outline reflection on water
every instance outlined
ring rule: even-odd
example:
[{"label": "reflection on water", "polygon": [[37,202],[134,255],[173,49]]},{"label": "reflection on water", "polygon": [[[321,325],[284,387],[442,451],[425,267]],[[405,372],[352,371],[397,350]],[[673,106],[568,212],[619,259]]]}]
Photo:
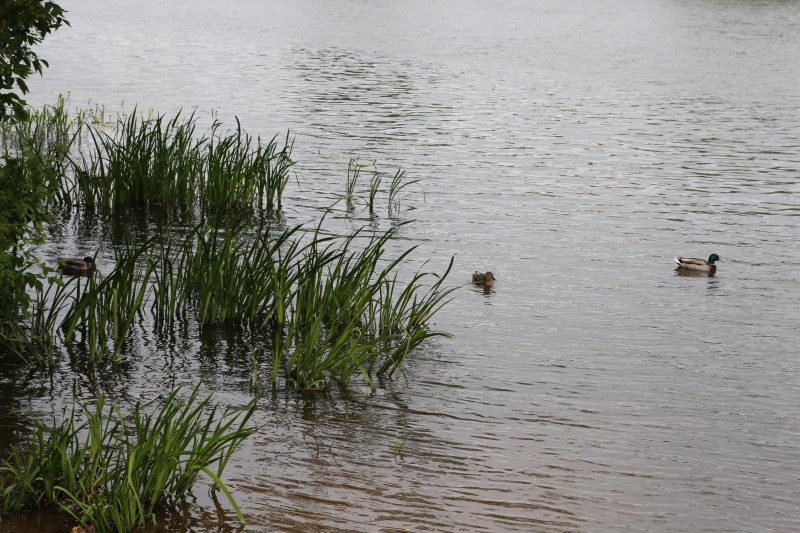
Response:
[{"label": "reflection on water", "polygon": [[716,276],[716,271],[700,271],[684,269],[678,267],[675,269],[675,273],[680,276],[687,277],[706,277],[710,278]]},{"label": "reflection on water", "polygon": [[[456,253],[455,282],[465,285],[436,323],[456,338],[433,343],[410,360],[405,375],[372,391],[355,388],[348,395],[311,399],[280,390],[265,396],[258,421],[264,428],[239,455],[227,475],[253,531],[619,531],[800,531],[796,486],[800,471],[800,375],[796,369],[800,284],[797,238],[800,108],[800,13],[792,2],[575,1],[429,2],[236,2],[141,2],[65,2],[72,23],[41,47],[52,68],[31,83],[34,102],[52,101],[49,93],[70,91],[74,102],[106,102],[110,112],[133,103],[167,112],[195,106],[267,136],[290,129],[296,137],[297,179],[287,191],[286,224],[306,221],[340,198],[351,156],[422,179],[413,201],[415,223],[401,231],[437,269]],[[156,397],[168,388],[202,382],[223,401],[241,405],[250,395],[250,350],[234,332],[187,328],[166,337],[144,336],[120,373],[76,368],[68,357],[53,376],[2,373],[4,421],[11,406],[47,413],[71,401],[73,385],[83,399],[104,392],[123,402]],[[128,229],[146,233],[147,219],[115,222],[76,215],[52,234],[45,253],[54,256],[100,249],[99,259],[112,260],[109,242],[122,242]],[[165,519],[167,531],[236,526],[232,511],[199,488],[195,499]],[[702,255],[711,249],[728,259],[714,277],[671,273],[673,255]],[[468,282],[474,268],[491,269],[500,280],[487,297]],[[392,224],[385,216],[372,220],[360,211],[353,218],[330,217],[333,231],[369,223]]]}]

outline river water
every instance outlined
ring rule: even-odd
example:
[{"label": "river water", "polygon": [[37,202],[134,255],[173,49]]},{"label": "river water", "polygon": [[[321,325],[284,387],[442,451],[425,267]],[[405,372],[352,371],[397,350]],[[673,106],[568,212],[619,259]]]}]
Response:
[{"label": "river water", "polygon": [[[232,124],[235,115],[251,133],[295,135],[296,180],[287,192],[286,218],[307,221],[341,192],[351,156],[422,180],[411,190],[407,243],[421,245],[415,256],[440,269],[456,254],[452,284],[465,284],[435,322],[456,337],[431,343],[408,360],[405,377],[384,384],[373,394],[307,399],[285,391],[264,400],[257,419],[265,428],[250,440],[225,473],[252,531],[800,531],[800,247],[800,5],[781,0],[547,0],[243,1],[231,2],[63,0],[73,27],[57,31],[40,49],[52,67],[31,81],[31,102],[38,105],[68,91],[73,104],[103,104],[109,113],[133,107],[171,113],[182,108]],[[103,391],[121,400],[149,399],[173,385],[202,382],[224,402],[241,403],[248,399],[249,358],[230,352],[226,339],[211,337],[168,356],[145,338],[143,353],[120,373],[90,377],[63,369],[48,380],[5,380],[2,386],[22,408],[58,411],[76,387],[86,398]],[[237,523],[225,501],[217,505],[201,486],[188,504],[166,519],[166,531],[224,529]],[[716,277],[681,276],[672,270],[674,255],[706,256],[714,252],[723,259]],[[473,270],[493,270],[498,280],[491,294],[469,289]],[[67,224],[52,254],[73,246],[81,231]],[[38,532],[32,518],[14,526]]]}]

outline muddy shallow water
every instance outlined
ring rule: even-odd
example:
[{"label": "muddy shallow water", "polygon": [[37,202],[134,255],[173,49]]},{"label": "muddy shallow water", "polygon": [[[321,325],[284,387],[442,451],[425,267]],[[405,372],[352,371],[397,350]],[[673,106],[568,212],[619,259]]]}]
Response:
[{"label": "muddy shallow water", "polygon": [[[256,419],[264,427],[235,458],[225,476],[254,531],[799,531],[800,527],[800,375],[797,358],[800,314],[800,155],[800,13],[790,1],[592,1],[412,2],[239,2],[231,8],[215,2],[64,2],[73,26],[59,31],[41,48],[52,67],[30,83],[36,105],[69,91],[73,105],[104,104],[109,114],[138,106],[167,113],[184,108],[231,123],[237,115],[246,129],[269,137],[292,130],[298,174],[286,194],[285,218],[292,223],[314,219],[343,192],[348,160],[353,156],[422,180],[410,196],[403,244],[419,244],[416,258],[440,269],[456,254],[452,284],[466,284],[435,322],[456,337],[432,342],[409,359],[404,376],[382,384],[375,393],[357,386],[349,395],[308,398],[281,389],[265,396]],[[191,330],[168,341],[144,334],[125,365],[116,371],[89,373],[65,361],[52,376],[4,371],[1,383],[5,424],[25,425],[27,419],[7,416],[10,408],[57,413],[75,390],[85,399],[104,392],[122,403],[154,398],[173,385],[202,383],[223,402],[242,405],[250,396],[251,359],[233,334]],[[165,519],[164,531],[235,528],[235,514],[198,485],[194,499]],[[71,219],[55,229],[43,254],[55,256],[80,246],[111,254],[108,244],[118,238],[113,222]],[[673,255],[707,256],[714,251],[723,261],[715,277],[681,276],[673,271]],[[498,281],[490,294],[469,289],[470,274],[477,269],[495,271]],[[332,215],[330,228],[345,230],[370,222],[363,209],[355,219]],[[41,531],[34,517],[10,523],[17,531]],[[381,215],[378,227],[393,223]]]}]

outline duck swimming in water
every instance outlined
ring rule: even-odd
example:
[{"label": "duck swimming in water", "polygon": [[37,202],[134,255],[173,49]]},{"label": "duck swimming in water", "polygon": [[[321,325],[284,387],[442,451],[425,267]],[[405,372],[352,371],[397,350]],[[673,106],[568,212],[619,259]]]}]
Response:
[{"label": "duck swimming in water", "polygon": [[703,272],[714,273],[717,269],[716,262],[721,261],[719,256],[714,253],[709,256],[708,260],[697,258],[678,257],[674,259],[678,265],[677,269],[682,269]]},{"label": "duck swimming in water", "polygon": [[483,273],[476,271],[472,276],[473,283],[486,287],[492,287],[496,279],[491,271]]},{"label": "duck swimming in water", "polygon": [[74,258],[55,258],[60,270],[65,274],[70,275],[84,275],[92,272],[97,268],[93,258],[89,256],[87,256],[82,259]]}]

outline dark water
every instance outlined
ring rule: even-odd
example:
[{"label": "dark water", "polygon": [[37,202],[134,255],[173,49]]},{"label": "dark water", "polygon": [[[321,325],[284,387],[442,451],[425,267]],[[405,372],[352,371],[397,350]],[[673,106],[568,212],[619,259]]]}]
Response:
[{"label": "dark water", "polygon": [[[168,112],[189,107],[267,136],[292,130],[299,181],[287,192],[287,219],[307,221],[343,191],[347,162],[353,156],[422,180],[412,196],[414,222],[403,234],[438,268],[456,254],[455,283],[467,282],[472,271],[492,269],[499,280],[491,295],[463,288],[436,321],[456,338],[430,344],[409,361],[405,377],[385,384],[374,394],[358,389],[352,397],[304,399],[283,390],[265,399],[257,419],[266,426],[239,455],[226,476],[254,531],[800,531],[800,374],[798,364],[800,305],[800,5],[791,1],[516,1],[253,2],[64,2],[73,25],[49,39],[41,54],[52,63],[44,78],[31,80],[34,103],[51,102],[58,92],[70,92],[73,104],[102,103],[110,113],[138,106]],[[164,388],[201,381],[224,402],[243,403],[248,398],[249,358],[220,333],[169,347],[145,336],[122,372],[90,377],[64,369],[47,381],[5,378],[3,394],[21,408],[57,411],[75,386],[85,398],[104,391],[123,402],[155,397]],[[236,524],[225,501],[216,504],[200,486],[195,499],[167,519],[166,531],[211,530]],[[715,278],[678,276],[671,264],[673,255],[707,256],[714,251],[724,259]],[[103,233],[69,222],[47,253],[103,243]],[[362,223],[333,217],[330,224],[344,228]],[[14,527],[38,530],[29,519]]]}]

